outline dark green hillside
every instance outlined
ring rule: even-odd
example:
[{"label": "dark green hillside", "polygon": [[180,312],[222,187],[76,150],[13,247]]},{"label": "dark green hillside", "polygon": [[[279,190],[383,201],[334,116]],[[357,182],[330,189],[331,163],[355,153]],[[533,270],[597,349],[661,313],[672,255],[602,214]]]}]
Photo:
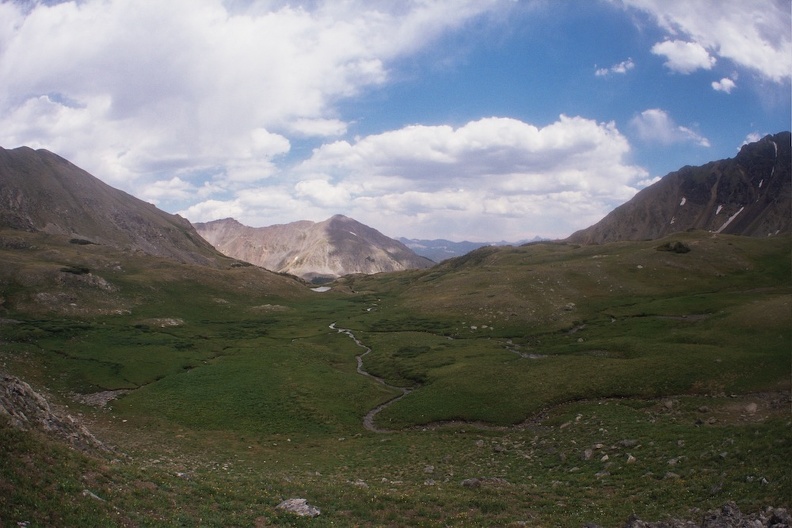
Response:
[{"label": "dark green hillside", "polygon": [[[585,526],[621,526],[633,512],[643,519],[693,518],[732,499],[746,513],[771,505],[789,507],[792,494],[787,458],[792,446],[789,406],[792,330],[792,242],[789,237],[749,238],[691,232],[656,241],[584,246],[545,242],[516,248],[485,248],[426,270],[343,278],[327,293],[314,293],[304,283],[230,260],[220,269],[199,267],[49,235],[4,231],[0,245],[0,370],[26,381],[117,451],[77,451],[52,432],[18,430],[0,416],[0,525],[61,526]],[[323,511],[317,518],[303,519],[275,508],[281,500],[301,496]],[[358,373],[356,357],[366,351],[330,324],[349,330],[370,352],[362,358],[363,369],[386,382]],[[371,417],[374,428],[364,428],[364,417],[377,406],[402,395],[401,387],[413,390]]]}]

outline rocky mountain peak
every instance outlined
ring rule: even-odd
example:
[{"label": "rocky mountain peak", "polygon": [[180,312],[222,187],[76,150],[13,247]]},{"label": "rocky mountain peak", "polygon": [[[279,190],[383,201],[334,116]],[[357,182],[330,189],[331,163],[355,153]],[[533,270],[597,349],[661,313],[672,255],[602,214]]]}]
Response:
[{"label": "rocky mountain peak", "polygon": [[249,262],[273,271],[292,274],[317,282],[355,273],[367,274],[429,267],[434,263],[416,254],[399,241],[389,238],[378,231],[351,218],[341,215],[335,215],[321,222],[303,221],[257,228],[245,226],[233,219],[227,219],[195,224],[196,231],[220,251],[228,256]]},{"label": "rocky mountain peak", "polygon": [[568,240],[579,243],[603,243],[624,240],[656,239],[675,232],[691,229],[707,230],[711,232],[752,236],[770,236],[791,231],[792,225],[792,166],[790,132],[781,132],[743,146],[735,157],[711,162],[697,167],[687,166],[668,174],[659,181],[636,194],[630,201],[618,207],[595,225],[572,234]]}]

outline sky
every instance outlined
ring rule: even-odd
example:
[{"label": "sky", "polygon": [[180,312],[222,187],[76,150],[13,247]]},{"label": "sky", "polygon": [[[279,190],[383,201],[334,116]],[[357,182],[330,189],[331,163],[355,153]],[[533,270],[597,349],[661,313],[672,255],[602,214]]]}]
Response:
[{"label": "sky", "polygon": [[742,144],[791,128],[792,0],[167,0],[0,0],[0,147],[28,146],[53,151],[109,184],[196,223],[230,217],[255,227],[305,220],[321,221],[335,214],[347,215],[392,237],[479,241],[520,241],[535,237],[562,238],[595,222],[670,171],[736,155]]}]

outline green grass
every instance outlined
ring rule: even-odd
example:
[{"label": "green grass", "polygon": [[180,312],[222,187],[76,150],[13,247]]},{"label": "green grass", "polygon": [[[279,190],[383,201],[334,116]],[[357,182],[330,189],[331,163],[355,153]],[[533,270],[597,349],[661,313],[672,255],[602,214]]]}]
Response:
[{"label": "green grass", "polygon": [[[2,426],[0,470],[10,494],[0,493],[0,525],[30,520],[33,525],[125,525],[458,526],[498,525],[575,526],[590,522],[619,527],[633,511],[650,520],[692,515],[691,508],[718,507],[728,499],[751,511],[769,504],[788,507],[792,488],[783,461],[792,447],[788,396],[792,331],[791,247],[788,239],[759,240],[686,233],[676,236],[692,249],[683,255],[655,249],[664,241],[586,247],[552,244],[486,250],[424,271],[345,278],[326,294],[311,293],[306,286],[250,267],[215,270],[130,258],[117,270],[120,258],[106,248],[65,243],[48,252],[39,238],[37,249],[3,249],[1,278],[4,322],[0,323],[0,364],[84,417],[93,431],[129,456],[83,454],[64,448],[51,439]],[[363,429],[363,415],[400,393],[356,372],[356,357],[364,350],[328,325],[349,328],[372,352],[363,359],[366,371],[413,392],[377,414],[376,424],[393,432],[378,434]],[[305,521],[274,509],[280,499],[301,495],[322,509],[321,517]],[[116,389],[132,390],[102,410],[75,403],[71,394]],[[89,270],[115,287],[111,292],[57,278],[64,266]],[[482,478],[480,489],[464,488],[461,480]],[[83,488],[106,499],[105,503],[82,495]],[[751,401],[759,406],[755,414],[744,410]]]}]

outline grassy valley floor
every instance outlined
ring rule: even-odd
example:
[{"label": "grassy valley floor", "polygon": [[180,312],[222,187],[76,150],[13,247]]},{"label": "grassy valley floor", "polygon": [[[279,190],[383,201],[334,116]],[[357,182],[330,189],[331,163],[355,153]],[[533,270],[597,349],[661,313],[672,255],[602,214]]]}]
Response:
[{"label": "grassy valley floor", "polygon": [[[703,512],[733,499],[745,513],[791,504],[788,452],[792,452],[791,380],[792,293],[789,237],[761,240],[686,232],[666,241],[582,247],[541,243],[517,248],[486,248],[428,270],[342,279],[328,293],[316,293],[247,267],[211,271],[163,262],[156,269],[133,259],[120,265],[102,248],[75,249],[66,244],[42,254],[21,243],[0,252],[19,272],[4,279],[0,369],[24,379],[115,450],[81,452],[38,430],[20,431],[0,416],[0,519],[3,525],[54,526],[552,526],[621,526],[633,512],[643,519],[700,518]],[[305,519],[275,508],[282,500],[301,496],[322,513]],[[375,415],[376,433],[363,427],[365,413],[401,394],[399,386],[412,392]],[[356,358],[365,350],[330,326],[349,329],[371,352],[363,358],[363,369],[386,383],[358,373]],[[71,302],[41,309],[41,299],[56,299],[67,287]],[[672,241],[691,249],[681,254],[663,248]],[[99,299],[102,310],[87,309]],[[74,277],[94,276],[75,285]]]}]

